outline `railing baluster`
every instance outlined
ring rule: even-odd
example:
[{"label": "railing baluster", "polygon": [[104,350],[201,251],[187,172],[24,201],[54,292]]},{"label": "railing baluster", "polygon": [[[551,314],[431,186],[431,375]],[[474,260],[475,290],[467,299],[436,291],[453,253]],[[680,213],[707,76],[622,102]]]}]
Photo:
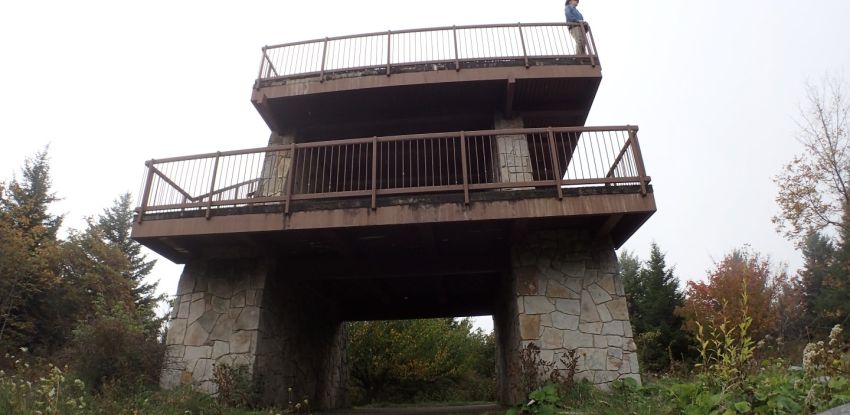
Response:
[{"label": "railing baluster", "polygon": [[467,206],[470,202],[469,197],[469,187],[467,171],[467,158],[465,133],[461,132],[460,138],[461,150],[461,162],[463,182],[464,198],[464,202]]},{"label": "railing baluster", "polygon": [[524,62],[525,62],[525,66],[527,69],[530,67],[528,55],[526,49],[522,27],[522,23],[518,23],[517,26],[519,31],[520,39],[522,47]]},{"label": "railing baluster", "polygon": [[558,199],[562,199],[563,197],[561,186],[561,180],[562,174],[560,171],[560,166],[557,153],[557,149],[552,128],[550,126],[547,131],[551,157],[554,171],[554,180],[557,191]]},{"label": "railing baluster", "polygon": [[327,49],[328,39],[326,36],[323,43],[322,57],[321,61],[320,76],[319,80],[323,83],[325,79],[325,69],[326,61]]},{"label": "railing baluster", "polygon": [[454,45],[455,67],[456,71],[460,71],[459,57],[458,50],[457,34],[457,30],[456,26],[452,26],[453,38]]}]

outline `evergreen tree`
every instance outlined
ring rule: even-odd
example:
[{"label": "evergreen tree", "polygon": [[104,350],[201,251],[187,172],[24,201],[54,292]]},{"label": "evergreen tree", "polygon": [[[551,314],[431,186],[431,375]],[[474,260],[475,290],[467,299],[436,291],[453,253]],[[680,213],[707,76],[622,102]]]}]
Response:
[{"label": "evergreen tree", "polygon": [[644,296],[643,289],[639,275],[641,267],[641,262],[637,256],[632,252],[627,251],[623,251],[619,256],[618,260],[619,264],[619,272],[623,282],[628,306],[630,313],[632,323],[641,317],[636,314],[641,311],[637,304]]},{"label": "evergreen tree", "polygon": [[687,352],[688,338],[681,330],[683,319],[674,312],[683,304],[684,296],[680,289],[672,268],[667,267],[664,254],[654,242],[651,247],[650,260],[643,264],[634,256],[626,252],[621,255],[621,271],[630,308],[631,321],[639,347],[639,351],[644,369],[655,371],[666,369],[671,364],[670,355],[677,358],[684,356]]},{"label": "evergreen tree", "polygon": [[49,160],[46,149],[25,160],[20,180],[14,179],[0,192],[0,349],[7,350],[19,347],[26,347],[36,350],[50,347],[52,335],[43,325],[60,317],[49,312],[49,301],[44,294],[54,288],[59,282],[57,269],[59,253],[56,236],[63,217],[50,214],[49,209],[58,198],[51,191]]},{"label": "evergreen tree", "polygon": [[814,300],[814,307],[817,314],[819,324],[815,327],[822,332],[827,332],[836,324],[846,325],[850,320],[850,209],[846,208],[843,220],[844,224],[841,228],[833,262],[830,267],[829,272],[822,282],[818,296]]},{"label": "evergreen tree", "polygon": [[141,313],[147,314],[148,319],[153,319],[155,315],[155,310],[162,297],[156,295],[157,282],[146,282],[145,278],[149,275],[157,260],[147,260],[147,256],[141,253],[141,245],[130,238],[130,234],[133,218],[132,200],[129,193],[125,193],[115,200],[110,208],[104,209],[103,213],[98,217],[97,225],[105,240],[118,248],[126,256],[129,266],[125,273],[125,277],[130,281],[137,310]]},{"label": "evergreen tree", "polygon": [[803,268],[798,271],[803,293],[803,300],[808,324],[818,326],[823,325],[818,320],[819,311],[818,302],[824,283],[832,269],[832,265],[835,254],[835,248],[830,239],[817,232],[810,232],[802,248],[804,263]]}]

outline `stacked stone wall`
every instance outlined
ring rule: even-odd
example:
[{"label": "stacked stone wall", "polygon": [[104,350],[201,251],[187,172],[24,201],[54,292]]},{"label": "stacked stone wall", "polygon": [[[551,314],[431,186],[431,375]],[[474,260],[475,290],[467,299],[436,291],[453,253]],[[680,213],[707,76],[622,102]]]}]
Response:
[{"label": "stacked stone wall", "polygon": [[[505,391],[520,390],[518,351],[532,343],[539,347],[541,359],[553,363],[561,370],[560,361],[568,350],[576,350],[578,359],[576,379],[585,379],[604,388],[616,379],[631,378],[640,380],[637,356],[622,281],[619,275],[616,254],[610,243],[593,246],[585,233],[574,231],[545,231],[532,234],[525,241],[516,243],[512,250],[512,275],[508,277],[506,301],[513,297],[514,304],[502,308],[507,315],[496,327],[509,330],[514,323],[519,330],[498,333],[502,347],[510,347],[509,360],[503,363],[507,377]],[[521,397],[503,395],[506,402],[515,401]]]},{"label": "stacked stone wall", "polygon": [[171,388],[183,384],[192,384],[199,390],[211,393],[216,393],[216,385],[212,382],[214,365],[221,364],[246,367],[252,374],[258,342],[260,309],[268,266],[264,262],[253,260],[198,260],[187,264],[181,277],[170,317],[170,323],[166,339],[166,360],[161,379],[162,387]]}]

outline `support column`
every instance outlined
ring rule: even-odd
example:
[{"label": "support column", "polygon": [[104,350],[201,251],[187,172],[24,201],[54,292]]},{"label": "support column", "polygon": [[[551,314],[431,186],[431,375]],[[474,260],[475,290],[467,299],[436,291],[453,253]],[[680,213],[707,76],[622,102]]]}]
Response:
[{"label": "support column", "polygon": [[215,364],[223,364],[246,367],[250,374],[254,372],[255,360],[259,334],[260,306],[269,266],[261,261],[253,260],[195,260],[186,265],[180,279],[166,339],[166,360],[161,378],[161,386],[167,389],[189,383],[202,392],[213,393],[217,390],[213,380],[213,368]]},{"label": "support column", "polygon": [[[263,162],[262,175],[257,196],[263,197],[274,196],[280,196],[284,194],[287,177],[292,160],[292,156],[289,150],[280,151],[267,153]],[[288,145],[295,142],[295,137],[294,133],[278,133],[272,132],[269,139],[268,146],[283,145]]]},{"label": "support column", "polygon": [[[503,183],[509,183],[528,182],[533,181],[532,165],[529,153],[529,146],[525,135],[521,134],[517,135],[496,135],[497,157],[499,165],[499,181]],[[523,120],[520,116],[512,119],[504,119],[500,114],[496,114],[494,121],[494,129],[516,129],[523,128]]]},{"label": "support column", "polygon": [[166,363],[161,378],[161,384],[165,389],[190,384],[197,390],[213,394],[218,389],[213,380],[213,369],[216,364],[245,367],[253,380],[253,385],[261,403],[280,406],[309,399],[311,409],[329,409],[344,406],[347,375],[345,357],[345,332],[343,322],[336,317],[335,307],[318,293],[284,273],[286,267],[270,259],[196,259],[187,264],[181,277],[166,339],[167,349]]},{"label": "support column", "polygon": [[502,306],[496,317],[500,320],[496,324],[498,344],[501,349],[499,366],[501,370],[499,390],[503,403],[514,404],[525,398],[520,376],[519,351],[532,342],[540,348],[540,357],[547,362],[553,362],[560,371],[560,359],[569,349],[576,350],[578,358],[576,380],[585,379],[604,389],[614,380],[628,378],[640,379],[636,350],[627,308],[623,284],[618,272],[616,253],[610,242],[595,247],[590,244],[591,240],[584,231],[557,230],[531,233],[525,241],[515,243],[512,249],[512,274],[504,280]]}]

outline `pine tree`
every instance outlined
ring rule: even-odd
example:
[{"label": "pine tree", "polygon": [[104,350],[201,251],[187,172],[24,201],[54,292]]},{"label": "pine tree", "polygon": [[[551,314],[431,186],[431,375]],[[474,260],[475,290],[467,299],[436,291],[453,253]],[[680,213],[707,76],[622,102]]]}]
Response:
[{"label": "pine tree", "polygon": [[130,238],[133,216],[132,199],[129,193],[125,193],[115,200],[110,208],[104,209],[103,213],[97,218],[97,227],[105,241],[115,246],[126,256],[129,266],[124,275],[130,282],[137,312],[154,325],[158,325],[155,314],[158,305],[164,298],[156,294],[157,282],[146,282],[145,278],[149,275],[157,260],[147,260],[147,256],[141,253],[141,245]]},{"label": "pine tree", "polygon": [[850,320],[850,207],[845,207],[845,213],[843,219],[844,225],[840,227],[840,232],[837,245],[834,254],[834,259],[829,269],[827,276],[823,279],[819,294],[814,300],[814,306],[819,322],[816,326],[822,332],[827,332],[836,324],[846,325]]},{"label": "pine tree", "polygon": [[654,242],[651,246],[650,260],[643,264],[635,257],[627,253],[621,254],[621,267],[630,307],[631,322],[639,345],[643,365],[646,369],[654,371],[666,369],[670,364],[670,354],[677,358],[687,354],[688,338],[681,330],[683,320],[675,311],[683,304],[684,296],[680,289],[672,268],[667,267],[664,254]]},{"label": "pine tree", "polygon": [[56,236],[62,221],[62,216],[49,214],[49,208],[58,198],[51,191],[50,166],[46,149],[25,160],[20,180],[13,179],[0,195],[0,349],[7,350],[18,347],[38,348],[42,346],[49,347],[52,333],[43,327],[58,317],[49,313],[49,303],[43,293],[50,291],[59,283],[58,270],[58,243]]},{"label": "pine tree", "polygon": [[631,320],[633,323],[643,318],[638,314],[641,310],[638,305],[642,300],[644,296],[643,289],[639,276],[642,264],[638,257],[633,252],[623,251],[618,257],[620,275],[622,279],[625,291],[628,307],[630,311]]},{"label": "pine tree", "polygon": [[799,270],[798,274],[802,288],[807,320],[809,325],[821,325],[818,316],[818,300],[821,294],[824,281],[828,279],[829,274],[832,270],[832,265],[835,254],[835,248],[830,239],[817,232],[811,232],[806,239],[802,250],[804,261],[803,268]]}]

